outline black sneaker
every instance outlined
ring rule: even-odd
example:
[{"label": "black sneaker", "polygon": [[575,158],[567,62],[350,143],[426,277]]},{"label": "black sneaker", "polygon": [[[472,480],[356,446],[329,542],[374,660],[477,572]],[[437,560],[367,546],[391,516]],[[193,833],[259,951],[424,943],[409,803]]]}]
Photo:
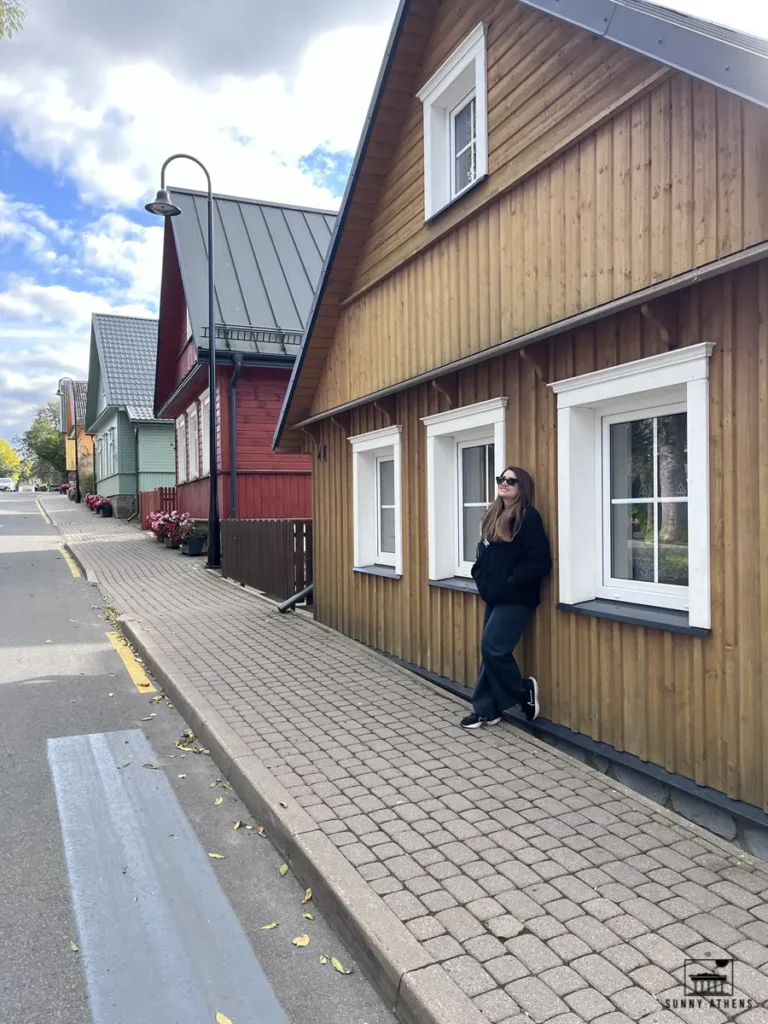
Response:
[{"label": "black sneaker", "polygon": [[501,717],[499,716],[492,719],[484,719],[472,713],[461,720],[460,724],[462,728],[469,729],[477,729],[497,724],[501,722]]},{"label": "black sneaker", "polygon": [[540,708],[538,697],[538,684],[535,677],[529,677],[526,681],[528,685],[528,694],[521,706],[526,718],[528,722],[532,722],[539,716]]}]

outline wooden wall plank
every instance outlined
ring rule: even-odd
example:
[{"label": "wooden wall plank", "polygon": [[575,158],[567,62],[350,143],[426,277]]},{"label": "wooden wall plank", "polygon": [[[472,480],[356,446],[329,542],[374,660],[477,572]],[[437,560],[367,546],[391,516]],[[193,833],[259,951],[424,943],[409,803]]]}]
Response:
[{"label": "wooden wall plank", "polygon": [[[768,446],[768,260],[672,296],[669,313],[679,325],[680,345],[715,341],[710,370],[712,635],[704,640],[557,612],[557,572],[544,583],[542,605],[526,635],[521,654],[524,668],[541,680],[544,713],[555,721],[768,810],[768,669],[765,664],[768,618]],[[435,673],[473,686],[477,669],[482,605],[476,597],[427,585],[426,446],[422,417],[448,407],[445,398],[429,386],[420,386],[397,396],[398,421],[403,425],[404,575],[400,582],[352,573],[351,454],[343,430],[327,423],[321,428],[329,462],[315,463],[316,603],[319,620]],[[461,405],[501,394],[508,395],[507,444],[510,460],[534,471],[538,503],[557,559],[556,405],[554,396],[517,352],[468,369],[458,377]],[[660,352],[660,338],[634,309],[533,348],[531,354],[552,380]],[[385,426],[381,413],[365,405],[353,414],[354,431]]]}]

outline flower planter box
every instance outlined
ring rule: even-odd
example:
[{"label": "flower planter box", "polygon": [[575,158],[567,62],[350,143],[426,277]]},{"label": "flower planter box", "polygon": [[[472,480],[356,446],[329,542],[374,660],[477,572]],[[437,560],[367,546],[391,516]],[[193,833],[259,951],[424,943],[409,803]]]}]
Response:
[{"label": "flower planter box", "polygon": [[113,509],[111,505],[109,506],[104,506],[99,510],[103,518],[113,517]]},{"label": "flower planter box", "polygon": [[161,535],[154,535],[154,538],[157,543],[163,543],[164,539],[165,538]]},{"label": "flower planter box", "polygon": [[179,541],[176,541],[169,537],[164,538],[165,547],[173,549],[179,549],[180,545]]},{"label": "flower planter box", "polygon": [[192,537],[181,545],[181,553],[190,556],[199,556],[205,553],[206,539],[203,537]]}]

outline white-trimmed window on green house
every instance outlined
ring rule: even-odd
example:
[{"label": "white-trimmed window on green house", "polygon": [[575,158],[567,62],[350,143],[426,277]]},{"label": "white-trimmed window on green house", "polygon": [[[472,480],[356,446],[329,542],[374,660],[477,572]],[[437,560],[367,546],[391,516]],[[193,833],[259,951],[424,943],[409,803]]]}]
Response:
[{"label": "white-trimmed window on green house", "polygon": [[201,450],[202,452],[202,475],[205,476],[210,473],[210,402],[209,393],[205,392],[201,398],[200,403]]},{"label": "white-trimmed window on green house", "polygon": [[116,449],[115,438],[116,432],[115,427],[111,427],[107,434],[107,476],[115,475],[117,471],[116,462]]},{"label": "white-trimmed window on green house", "polygon": [[470,578],[485,511],[494,498],[496,491],[495,479],[505,468],[506,396],[423,418],[427,433],[427,469],[429,578],[436,581],[457,577]]},{"label": "white-trimmed window on green house", "polygon": [[187,450],[186,427],[186,417],[183,415],[176,420],[176,442],[177,464],[177,480],[179,484],[184,483],[188,479],[187,472]]},{"label": "white-trimmed window on green house", "polygon": [[395,426],[348,438],[352,448],[353,470],[353,492],[354,566],[359,569],[387,568],[392,570],[391,575],[401,576],[403,571],[401,477],[401,426]]},{"label": "white-trimmed window on green house", "polygon": [[471,32],[438,69],[417,94],[423,105],[425,217],[428,221],[488,174],[486,27],[482,22]]},{"label": "white-trimmed window on green house", "polygon": [[187,409],[187,440],[189,452],[189,476],[190,480],[197,479],[200,474],[199,469],[199,450],[200,442],[198,405],[195,403]]},{"label": "white-trimmed window on green house", "polygon": [[714,345],[707,343],[683,348],[552,384],[558,399],[559,600],[568,606],[601,599],[687,612],[689,626],[710,629],[709,444],[709,359]]}]

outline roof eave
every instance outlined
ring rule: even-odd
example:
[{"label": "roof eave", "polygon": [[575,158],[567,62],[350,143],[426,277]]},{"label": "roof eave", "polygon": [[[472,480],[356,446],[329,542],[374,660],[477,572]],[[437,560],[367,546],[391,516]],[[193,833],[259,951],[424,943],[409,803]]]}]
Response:
[{"label": "roof eave", "polygon": [[412,0],[400,0],[377,80],[339,212],[337,216],[331,241],[323,266],[320,281],[313,298],[310,314],[303,336],[301,348],[296,359],[273,437],[273,448],[277,448],[285,428],[287,417],[304,361],[308,340],[311,336],[322,302],[330,273],[345,225],[351,201],[361,170],[391,67]]}]

